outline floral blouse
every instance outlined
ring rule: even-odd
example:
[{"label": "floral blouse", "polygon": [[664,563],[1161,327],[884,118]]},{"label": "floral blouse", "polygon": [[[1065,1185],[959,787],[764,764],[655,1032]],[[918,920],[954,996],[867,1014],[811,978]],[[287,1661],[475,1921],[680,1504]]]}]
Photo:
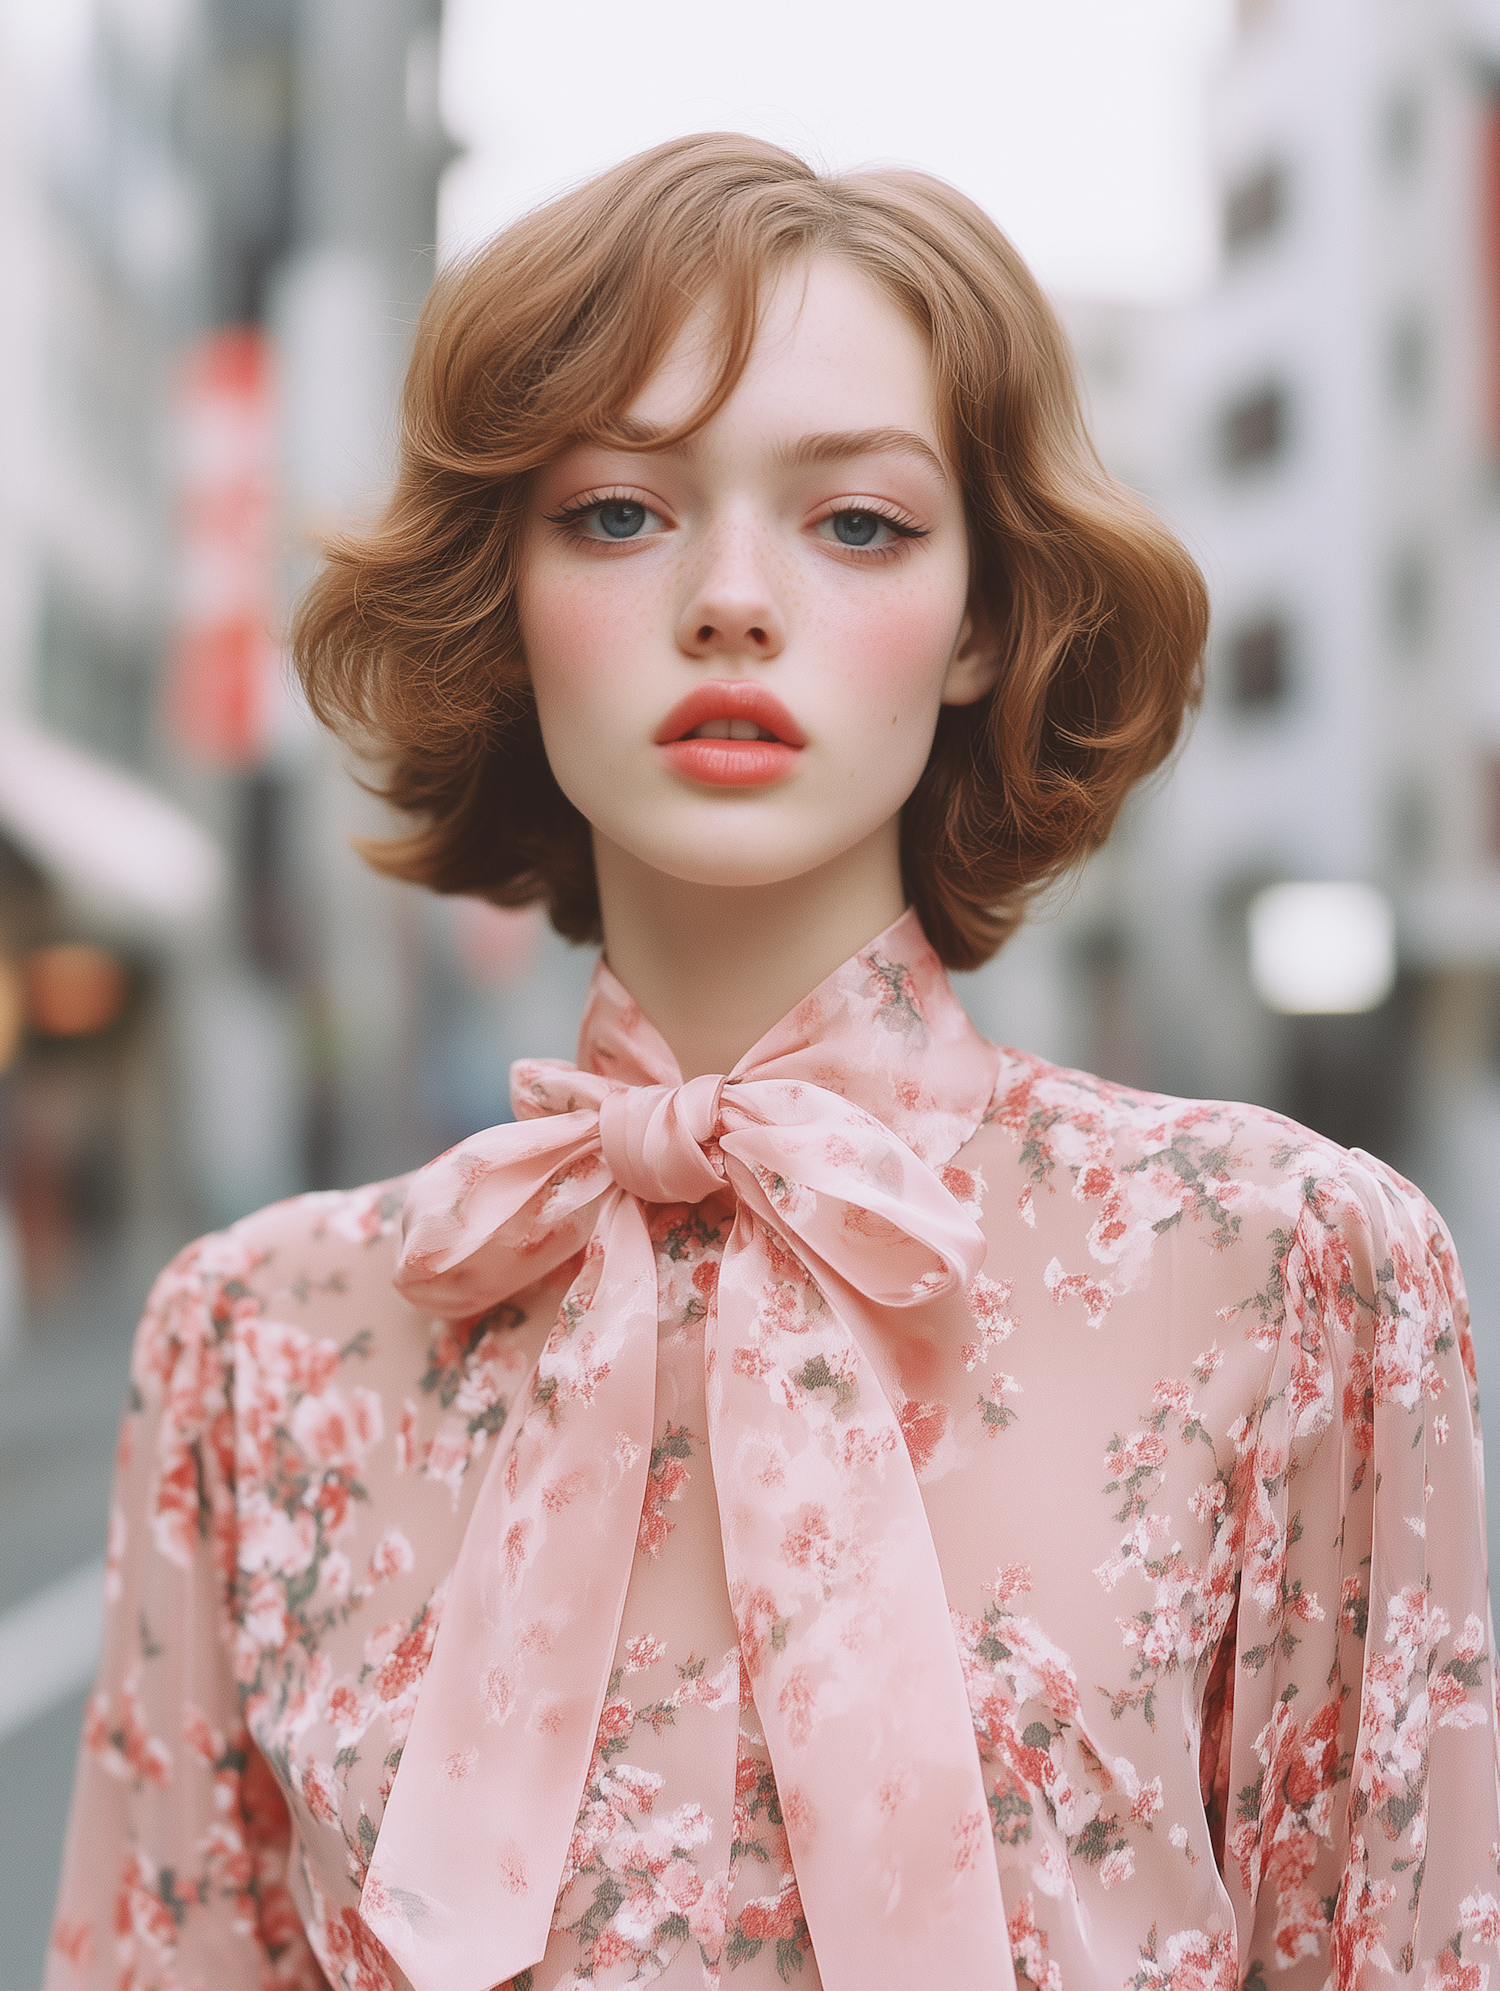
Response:
[{"label": "floral blouse", "polygon": [[650,1983],[752,1991],[1016,1984],[1042,1991],[1251,1991],[1387,1981],[1484,1991],[1500,1937],[1496,1709],[1473,1357],[1459,1272],[1442,1220],[1392,1171],[1258,1108],[1148,1096],[985,1044],[971,1029],[911,913],[816,990],[725,1079],[682,1083],[666,1047],[601,963],[584,1020],[578,1066],[518,1065],[515,1124],[478,1136],[405,1183],[296,1198],[191,1246],[160,1277],[137,1338],[110,1525],[105,1656],[86,1717],[48,1990],[568,1990]]}]

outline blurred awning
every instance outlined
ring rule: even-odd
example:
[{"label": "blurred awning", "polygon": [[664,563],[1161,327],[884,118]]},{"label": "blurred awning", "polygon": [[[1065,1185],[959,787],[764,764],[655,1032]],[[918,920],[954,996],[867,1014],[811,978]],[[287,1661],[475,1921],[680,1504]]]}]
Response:
[{"label": "blurred awning", "polygon": [[117,925],[171,928],[191,923],[211,908],[224,888],[227,872],[224,855],[214,840],[179,807],[141,781],[18,716],[0,714],[0,829],[61,887],[101,917]]}]

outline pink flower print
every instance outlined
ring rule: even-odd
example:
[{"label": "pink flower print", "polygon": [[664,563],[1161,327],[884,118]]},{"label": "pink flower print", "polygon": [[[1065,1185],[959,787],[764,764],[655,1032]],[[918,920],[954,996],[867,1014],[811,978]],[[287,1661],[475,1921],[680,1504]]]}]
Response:
[{"label": "pink flower print", "polygon": [[816,1693],[806,1667],[797,1665],[788,1675],[778,1697],[778,1711],[786,1719],[788,1732],[794,1745],[800,1748],[805,1747],[810,1740],[817,1721]]},{"label": "pink flower print", "polygon": [[327,1699],[328,1719],[334,1730],[335,1740],[340,1750],[350,1748],[361,1740],[376,1712],[377,1703],[372,1696],[361,1693],[351,1681],[344,1680],[337,1683],[330,1689]]},{"label": "pink flower print", "polygon": [[415,1455],[415,1440],[418,1421],[418,1408],[410,1397],[404,1399],[399,1427],[394,1441],[395,1459],[395,1472],[399,1477],[411,1470]]},{"label": "pink flower print", "polygon": [[818,1575],[826,1584],[837,1572],[838,1546],[833,1537],[826,1509],[819,1503],[805,1503],[795,1514],[783,1536],[780,1553],[787,1565]]},{"label": "pink flower print", "polygon": [[352,1583],[352,1570],[348,1557],[337,1549],[327,1552],[320,1567],[317,1596],[320,1602],[325,1601],[335,1605],[344,1603],[349,1597]]},{"label": "pink flower print", "polygon": [[961,1348],[961,1358],[968,1371],[987,1361],[993,1349],[1002,1344],[1015,1330],[1017,1320],[1005,1311],[1012,1297],[1013,1286],[1011,1281],[996,1282],[982,1272],[977,1274],[968,1287],[966,1297],[977,1332],[976,1341]]},{"label": "pink flower print", "polygon": [[1054,1257],[1046,1267],[1043,1277],[1043,1285],[1058,1305],[1075,1297],[1083,1302],[1088,1326],[1098,1329],[1113,1304],[1114,1291],[1106,1282],[1094,1280],[1081,1273],[1065,1274],[1058,1259]]},{"label": "pink flower print", "polygon": [[651,1453],[637,1544],[638,1552],[654,1557],[659,1556],[675,1525],[664,1512],[665,1506],[684,1497],[690,1481],[687,1463],[692,1457],[692,1435],[683,1427],[669,1424]]},{"label": "pink flower print", "polygon": [[157,1479],[151,1522],[152,1536],[159,1553],[180,1568],[189,1568],[198,1541],[200,1518],[200,1486],[198,1461],[195,1450],[184,1444],[175,1447],[164,1460]]},{"label": "pink flower print", "polygon": [[1161,1378],[1153,1390],[1152,1400],[1155,1405],[1182,1419],[1189,1417],[1193,1408],[1193,1398],[1191,1390],[1185,1382],[1174,1378]]},{"label": "pink flower print", "polygon": [[622,1809],[630,1808],[648,1815],[665,1781],[663,1775],[623,1762],[614,1765],[599,1780],[600,1793],[607,1803],[619,1803]]},{"label": "pink flower print", "polygon": [[386,1952],[352,1907],[344,1907],[329,1917],[324,1927],[325,1963],[343,1991],[394,1991],[394,1981],[387,1968]]},{"label": "pink flower print", "polygon": [[285,1607],[284,1587],[274,1576],[262,1574],[255,1577],[245,1596],[239,1619],[239,1635],[237,1646],[240,1659],[254,1668],[262,1651],[281,1651],[295,1633]]},{"label": "pink flower print", "polygon": [[[271,1503],[265,1493],[257,1490],[243,1497],[240,1508],[238,1538],[239,1566],[243,1571],[290,1578],[300,1575],[311,1566],[317,1549],[317,1522],[305,1507],[291,1515]],[[260,1643],[280,1643],[277,1639],[261,1638]]]},{"label": "pink flower print", "polygon": [[614,1928],[606,1926],[594,1940],[589,1951],[591,1974],[614,1964],[634,1961],[636,1945]]},{"label": "pink flower print", "polygon": [[1034,1896],[1028,1892],[1022,1896],[1015,1913],[1008,1920],[1008,1931],[1013,1961],[1019,1978],[1039,1991],[1063,1991],[1063,1980],[1060,1967],[1056,1961],[1047,1959],[1048,1937],[1036,1922]]},{"label": "pink flower print", "polygon": [[1029,1564],[1017,1562],[998,1566],[996,1578],[986,1588],[998,1605],[1004,1605],[1017,1596],[1030,1590],[1032,1586],[1032,1572]]},{"label": "pink flower print", "polygon": [[1465,1936],[1471,1941],[1489,1944],[1500,1944],[1500,1903],[1492,1893],[1477,1891],[1465,1897],[1460,1903],[1459,1912]]},{"label": "pink flower print", "polygon": [[634,1724],[634,1710],[630,1701],[619,1698],[607,1699],[601,1711],[596,1738],[596,1746],[602,1747],[613,1741],[629,1736]]},{"label": "pink flower print", "polygon": [[802,1921],[800,1897],[794,1879],[788,1879],[777,1895],[758,1898],[746,1903],[736,1919],[736,1931],[749,1942],[758,1943],[770,1940],[783,1940],[793,1937]]},{"label": "pink flower print", "polygon": [[967,1213],[977,1219],[981,1216],[985,1185],[982,1173],[947,1163],[937,1169],[937,1173],[944,1186]]},{"label": "pink flower print", "polygon": [[188,1747],[205,1765],[212,1767],[224,1753],[225,1744],[223,1735],[212,1727],[203,1713],[195,1704],[189,1702],[184,1705],[182,1720],[182,1735]]},{"label": "pink flower print", "polygon": [[411,1570],[415,1563],[414,1552],[408,1539],[399,1528],[391,1527],[384,1532],[372,1553],[370,1567],[370,1579],[375,1582],[387,1580]]},{"label": "pink flower print", "polygon": [[1165,1947],[1164,1958],[1168,1974],[1165,1981],[1166,1991],[1233,1991],[1238,1981],[1237,1948],[1232,1937],[1223,1930],[1204,1931],[1195,1929],[1180,1932],[1169,1939]]},{"label": "pink flower print", "polygon": [[1157,1776],[1141,1786],[1130,1805],[1130,1817],[1135,1822],[1146,1823],[1163,1808],[1164,1801],[1161,1777]]},{"label": "pink flower print", "polygon": [[366,1662],[374,1668],[372,1687],[392,1719],[397,1718],[393,1704],[402,1703],[407,1714],[414,1703],[416,1690],[427,1668],[441,1613],[434,1596],[407,1627],[396,1621],[380,1628],[366,1643]]},{"label": "pink flower print", "polygon": [[172,1780],[172,1754],[163,1741],[151,1735],[139,1691],[140,1664],[130,1669],[121,1686],[118,1714],[113,1713],[108,1693],[96,1691],[88,1704],[83,1727],[83,1746],[109,1774],[127,1781],[137,1781],[164,1788]]},{"label": "pink flower print", "polygon": [[942,1402],[922,1403],[907,1399],[900,1405],[898,1419],[915,1474],[919,1480],[930,1470],[935,1452],[948,1431],[952,1420],[952,1414],[948,1405]]},{"label": "pink flower print", "polygon": [[[170,1956],[176,1946],[176,1922],[171,1910],[159,1894],[157,1872],[143,1854],[132,1850],[125,1858],[116,1895],[115,1916],[116,1952],[123,1963],[132,1960],[135,1943],[143,1942],[160,1957]],[[122,1980],[133,1991],[133,1980],[145,1984],[147,1975],[130,1971]]]},{"label": "pink flower print", "polygon": [[1479,1659],[1486,1649],[1487,1639],[1486,1626],[1478,1614],[1471,1613],[1466,1616],[1464,1627],[1454,1642],[1454,1658],[1469,1665]]},{"label": "pink flower print", "polygon": [[627,1673],[634,1674],[645,1670],[665,1657],[667,1648],[663,1641],[649,1633],[643,1633],[628,1640],[625,1649],[625,1669]]},{"label": "pink flower print", "polygon": [[95,1960],[96,1948],[92,1922],[83,1918],[74,1919],[58,1918],[53,1927],[50,1940],[51,1949],[76,1969],[85,1969]]},{"label": "pink flower print", "polygon": [[104,1590],[106,1602],[112,1605],[118,1601],[122,1591],[122,1571],[128,1536],[128,1528],[124,1512],[117,1500],[111,1506],[109,1515]]},{"label": "pink flower print", "polygon": [[1487,1991],[1489,1972],[1488,1966],[1476,1963],[1464,1964],[1451,1947],[1445,1947],[1436,1959],[1427,1963],[1423,1991]]},{"label": "pink flower print", "polygon": [[1135,1873],[1135,1854],[1128,1845],[1109,1852],[1101,1862],[1099,1868],[1099,1877],[1102,1887],[1107,1890],[1130,1878]]},{"label": "pink flower print", "polygon": [[1191,1367],[1191,1372],[1194,1378],[1200,1385],[1208,1382],[1212,1375],[1222,1366],[1224,1356],[1215,1340],[1208,1350],[1195,1357]]},{"label": "pink flower print", "polygon": [[310,1814],[321,1823],[333,1825],[338,1823],[341,1792],[332,1767],[318,1762],[308,1762],[303,1773],[303,1796]]},{"label": "pink flower print", "polygon": [[974,1865],[989,1837],[985,1815],[977,1809],[961,1818],[953,1828],[952,1865],[954,1873],[964,1873]]},{"label": "pink flower print", "polygon": [[292,1434],[305,1453],[325,1465],[358,1466],[368,1451],[384,1434],[382,1398],[374,1391],[360,1386],[346,1393],[334,1387],[316,1396],[304,1396],[295,1408],[291,1421]]},{"label": "pink flower print", "polygon": [[760,1678],[768,1665],[776,1627],[784,1621],[775,1597],[765,1585],[739,1591],[732,1602],[740,1636],[741,1654],[749,1677],[752,1681]]}]

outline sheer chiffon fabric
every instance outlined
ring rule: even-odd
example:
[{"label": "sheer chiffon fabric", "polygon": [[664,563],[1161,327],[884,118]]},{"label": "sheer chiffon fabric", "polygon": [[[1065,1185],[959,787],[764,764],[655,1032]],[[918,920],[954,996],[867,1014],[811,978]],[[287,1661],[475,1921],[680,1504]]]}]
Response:
[{"label": "sheer chiffon fabric", "polygon": [[988,1046],[972,1032],[910,914],[816,990],[724,1080],[682,1086],[665,1046],[601,966],[573,1067],[516,1067],[517,1124],[477,1136],[406,1184],[295,1200],[191,1247],[160,1278],[139,1331],[111,1525],[106,1653],[85,1725],[49,1987],[445,1987],[671,1985],[1171,1987],[1366,1985],[1395,1972],[1482,1991],[1500,1934],[1496,1717],[1472,1355],[1459,1275],[1441,1220],[1392,1172],[1258,1109],[1144,1096]]}]

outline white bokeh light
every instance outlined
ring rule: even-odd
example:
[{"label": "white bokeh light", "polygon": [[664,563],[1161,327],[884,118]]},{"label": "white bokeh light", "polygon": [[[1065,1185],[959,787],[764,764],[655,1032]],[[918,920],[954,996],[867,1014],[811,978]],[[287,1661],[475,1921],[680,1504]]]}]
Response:
[{"label": "white bokeh light", "polygon": [[1396,972],[1395,920],[1387,895],[1365,883],[1286,883],[1261,891],[1250,904],[1248,915],[1251,974],[1256,993],[1273,1009],[1290,1014],[1351,1014],[1375,1009],[1391,992]]}]

